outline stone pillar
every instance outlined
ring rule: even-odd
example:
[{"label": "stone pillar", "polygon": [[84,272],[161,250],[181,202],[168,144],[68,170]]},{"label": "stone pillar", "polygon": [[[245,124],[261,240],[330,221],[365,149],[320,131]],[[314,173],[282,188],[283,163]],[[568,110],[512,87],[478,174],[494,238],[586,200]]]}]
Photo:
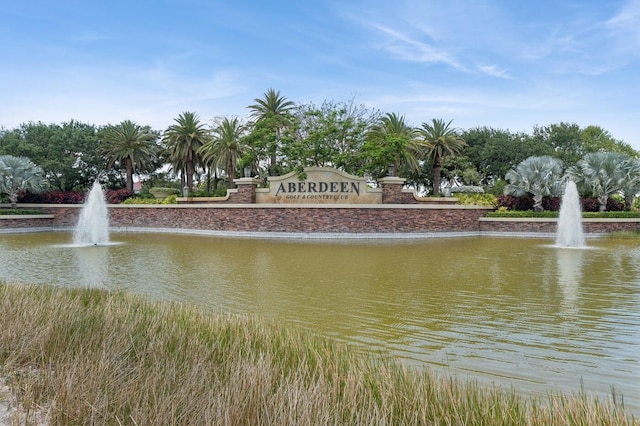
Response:
[{"label": "stone pillar", "polygon": [[377,180],[382,187],[382,204],[406,204],[411,203],[412,194],[403,192],[402,189],[406,179],[392,176],[388,176]]},{"label": "stone pillar", "polygon": [[236,187],[236,192],[230,193],[229,202],[237,204],[255,204],[256,200],[256,189],[261,180],[249,177],[234,179]]}]

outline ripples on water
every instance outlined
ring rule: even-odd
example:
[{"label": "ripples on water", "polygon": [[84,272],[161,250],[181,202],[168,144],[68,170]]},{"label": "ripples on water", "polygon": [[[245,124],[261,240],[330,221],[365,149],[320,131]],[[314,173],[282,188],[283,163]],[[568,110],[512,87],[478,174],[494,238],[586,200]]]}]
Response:
[{"label": "ripples on water", "polygon": [[435,239],[392,243],[388,241],[313,242],[307,241],[253,240],[159,234],[113,234],[110,240],[124,244],[102,247],[64,247],[71,235],[60,233],[37,234],[0,235],[0,281],[86,286],[126,290],[160,300],[176,300],[220,311],[248,314],[296,324],[372,351],[388,353],[410,365],[439,367],[461,378],[474,378],[483,383],[496,383],[543,395],[551,391],[578,391],[582,384],[587,392],[609,397],[612,385],[625,396],[625,406],[640,414],[640,248],[634,240],[598,240],[589,242],[589,250],[552,248],[547,240],[496,238]]}]

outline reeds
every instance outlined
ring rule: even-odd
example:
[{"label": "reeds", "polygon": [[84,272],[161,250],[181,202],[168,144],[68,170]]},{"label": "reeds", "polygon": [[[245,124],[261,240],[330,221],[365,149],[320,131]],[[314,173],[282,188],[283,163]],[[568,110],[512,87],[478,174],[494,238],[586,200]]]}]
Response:
[{"label": "reeds", "polygon": [[390,360],[357,352],[346,346],[304,331],[243,317],[218,315],[175,304],[150,302],[128,295],[91,289],[65,289],[0,284],[0,376],[6,379],[21,408],[13,421],[25,425],[35,413],[44,414],[50,424],[211,425],[352,425],[356,424],[395,425],[627,425],[638,424],[615,399],[605,401],[589,398],[585,395],[551,395],[546,398],[524,398],[511,389],[486,388],[425,372],[409,370]]}]

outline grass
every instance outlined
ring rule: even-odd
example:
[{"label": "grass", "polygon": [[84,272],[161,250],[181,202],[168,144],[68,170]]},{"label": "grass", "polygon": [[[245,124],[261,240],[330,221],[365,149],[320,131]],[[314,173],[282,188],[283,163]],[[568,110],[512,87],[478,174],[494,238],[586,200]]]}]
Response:
[{"label": "grass", "polygon": [[[343,424],[444,425],[635,425],[640,424],[625,412],[616,395],[610,400],[593,399],[580,392],[574,395],[551,395],[541,398],[519,396],[513,389],[486,388],[425,372],[410,370],[388,359],[356,352],[349,347],[304,331],[243,317],[219,315],[176,304],[150,302],[128,295],[91,289],[63,289],[41,286],[0,284],[0,377],[5,377],[22,408],[21,413],[46,413],[51,424],[214,425],[306,424],[313,425]],[[27,424],[29,419],[17,419],[16,423]]]}]

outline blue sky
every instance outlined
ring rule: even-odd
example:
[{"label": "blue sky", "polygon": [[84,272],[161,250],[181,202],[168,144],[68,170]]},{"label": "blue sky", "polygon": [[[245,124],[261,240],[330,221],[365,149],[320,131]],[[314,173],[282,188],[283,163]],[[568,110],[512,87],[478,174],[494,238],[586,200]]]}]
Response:
[{"label": "blue sky", "polygon": [[56,124],[73,119],[99,125],[130,119],[163,131],[182,111],[195,111],[205,123],[217,116],[247,116],[246,107],[271,87],[297,103],[353,100],[368,107],[404,115],[408,123],[415,126],[435,118],[453,121],[453,126],[465,129],[480,126],[532,133],[533,127],[562,122],[601,126],[614,137],[640,149],[640,0],[382,0],[277,1],[135,0],[96,1],[92,0],[28,0],[4,3],[0,11],[0,127],[10,129],[30,120]]}]

